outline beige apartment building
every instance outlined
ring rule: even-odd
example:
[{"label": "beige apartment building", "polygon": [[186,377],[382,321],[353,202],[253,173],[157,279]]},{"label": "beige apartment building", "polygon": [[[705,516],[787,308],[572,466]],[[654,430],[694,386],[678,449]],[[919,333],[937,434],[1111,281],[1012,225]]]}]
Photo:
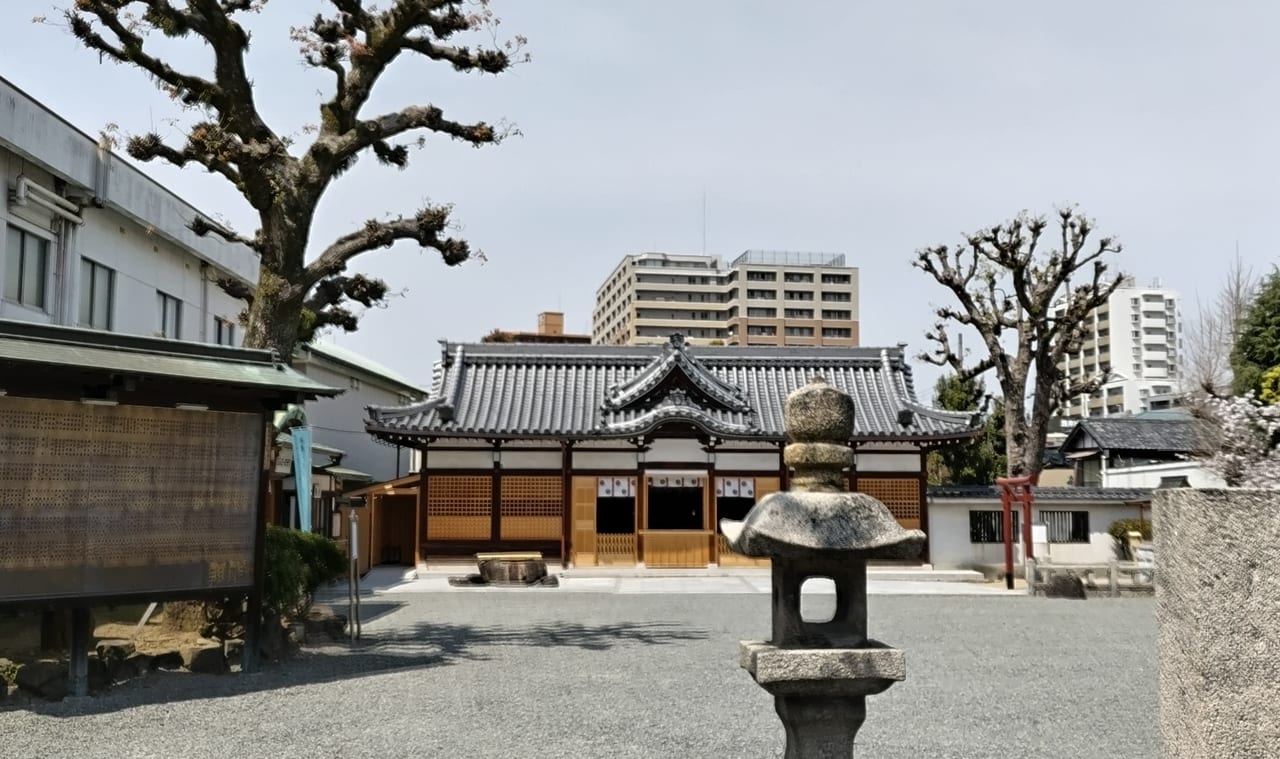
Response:
[{"label": "beige apartment building", "polygon": [[591,341],[606,344],[666,343],[672,333],[682,333],[693,344],[837,346],[858,346],[859,336],[858,305],[858,268],[846,266],[843,254],[748,250],[725,266],[719,256],[673,254],[650,252],[625,256],[597,290]]}]

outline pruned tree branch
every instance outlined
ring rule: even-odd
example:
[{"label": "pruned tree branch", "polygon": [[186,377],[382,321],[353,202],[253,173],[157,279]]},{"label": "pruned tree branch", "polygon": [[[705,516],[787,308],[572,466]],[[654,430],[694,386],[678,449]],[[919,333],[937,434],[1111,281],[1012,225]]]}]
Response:
[{"label": "pruned tree branch", "polygon": [[341,237],[306,267],[303,282],[308,289],[325,278],[341,273],[352,258],[367,251],[390,246],[398,240],[413,240],[424,248],[435,248],[440,252],[446,265],[453,266],[460,264],[473,256],[469,244],[463,240],[442,236],[449,225],[450,206],[427,206],[412,217],[402,217],[389,221],[369,220],[362,228]]},{"label": "pruned tree branch", "polygon": [[250,308],[253,304],[255,299],[255,292],[253,287],[244,283],[240,280],[228,277],[222,277],[215,281],[219,288],[223,290],[226,294],[232,297],[244,301]]}]

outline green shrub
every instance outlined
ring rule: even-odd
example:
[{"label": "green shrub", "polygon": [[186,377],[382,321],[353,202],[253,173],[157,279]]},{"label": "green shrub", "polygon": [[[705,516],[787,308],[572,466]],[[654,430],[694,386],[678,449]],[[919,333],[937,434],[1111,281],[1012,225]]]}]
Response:
[{"label": "green shrub", "polygon": [[348,568],[348,560],[336,543],[325,536],[272,525],[268,527],[265,545],[265,573],[264,604],[269,611],[283,618],[295,618],[306,614],[315,591],[321,586],[343,577]]},{"label": "green shrub", "polygon": [[1135,557],[1131,555],[1127,533],[1133,531],[1140,532],[1144,541],[1151,541],[1153,536],[1151,520],[1123,519],[1113,522],[1107,531],[1115,540],[1117,552],[1122,559],[1133,561]]}]

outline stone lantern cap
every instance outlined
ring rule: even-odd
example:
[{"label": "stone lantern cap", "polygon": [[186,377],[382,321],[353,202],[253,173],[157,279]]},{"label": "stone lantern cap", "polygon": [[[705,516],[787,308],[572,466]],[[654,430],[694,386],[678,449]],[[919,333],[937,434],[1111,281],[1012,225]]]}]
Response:
[{"label": "stone lantern cap", "polygon": [[784,461],[795,469],[790,491],[771,494],[760,501],[742,521],[721,520],[721,529],[733,550],[747,556],[811,560],[840,559],[912,559],[919,556],[927,536],[920,530],[904,530],[883,503],[868,494],[846,492],[844,470],[854,464],[854,454],[848,443],[854,420],[853,399],[819,377],[789,395],[784,406],[784,420],[790,443],[784,452]]},{"label": "stone lantern cap", "polygon": [[721,520],[721,528],[733,550],[746,556],[803,559],[827,558],[872,559],[914,559],[921,554],[926,537],[921,530],[905,530],[878,499],[862,493],[805,493],[803,499],[795,498],[792,493],[774,493],[763,500],[740,522]]}]

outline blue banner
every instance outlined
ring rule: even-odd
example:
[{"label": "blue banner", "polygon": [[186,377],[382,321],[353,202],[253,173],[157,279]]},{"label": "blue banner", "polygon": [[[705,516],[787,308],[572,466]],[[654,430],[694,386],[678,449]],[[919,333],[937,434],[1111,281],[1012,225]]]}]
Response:
[{"label": "blue banner", "polygon": [[312,532],[312,457],[311,453],[312,443],[311,427],[302,426],[291,428],[296,498],[299,518],[299,529],[305,532]]}]

